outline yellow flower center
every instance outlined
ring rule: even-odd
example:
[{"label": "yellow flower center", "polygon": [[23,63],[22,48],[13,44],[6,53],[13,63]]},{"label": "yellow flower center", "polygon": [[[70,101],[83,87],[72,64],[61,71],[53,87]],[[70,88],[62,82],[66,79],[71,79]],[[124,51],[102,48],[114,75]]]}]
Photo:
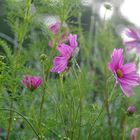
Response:
[{"label": "yellow flower center", "polygon": [[121,70],[119,68],[118,70],[117,68],[116,73],[119,78],[123,77],[123,74]]}]

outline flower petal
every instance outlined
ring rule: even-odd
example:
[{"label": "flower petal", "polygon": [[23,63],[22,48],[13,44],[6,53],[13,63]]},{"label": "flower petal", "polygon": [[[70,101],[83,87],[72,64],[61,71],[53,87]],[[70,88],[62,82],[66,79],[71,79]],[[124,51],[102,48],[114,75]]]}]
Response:
[{"label": "flower petal", "polygon": [[123,49],[114,49],[111,57],[111,60],[108,65],[108,68],[114,73],[116,69],[121,68],[124,62]]},{"label": "flower petal", "polygon": [[64,44],[60,44],[57,48],[57,49],[60,53],[62,56],[67,57],[68,60],[72,55],[73,51],[71,47],[68,45]]},{"label": "flower petal", "polygon": [[127,48],[128,51],[132,50],[134,48],[138,48],[136,47],[140,48],[140,40],[134,40],[132,41],[127,41],[123,43]]},{"label": "flower petal", "polygon": [[137,86],[139,85],[139,77],[136,75],[132,75],[134,77],[130,77],[132,76],[130,75],[126,76],[128,77],[118,78],[119,80],[118,81],[122,84],[126,84],[130,86],[134,86],[132,87]]},{"label": "flower petal", "polygon": [[123,73],[124,74],[133,73],[131,72],[136,72],[136,64],[134,63],[129,63],[124,65],[123,65],[121,69],[121,70]]},{"label": "flower petal", "polygon": [[133,30],[135,29],[129,28],[125,28],[122,33],[123,34],[129,37],[130,38],[135,39],[139,39],[139,35],[138,35],[137,31]]},{"label": "flower petal", "polygon": [[128,85],[122,84],[120,84],[120,86],[125,96],[129,97],[133,95],[134,94],[132,89],[133,88]]},{"label": "flower petal", "polygon": [[69,42],[70,42],[70,46],[74,49],[78,46],[77,39],[77,35],[76,34],[74,35],[70,34],[68,38]]},{"label": "flower petal", "polygon": [[140,128],[133,128],[131,132],[131,136],[130,134],[131,140],[138,140],[138,133],[140,133]]},{"label": "flower petal", "polygon": [[66,67],[67,69],[68,62],[67,58],[62,56],[58,56],[54,58],[53,65],[53,69],[52,67],[51,72],[63,73],[61,72],[65,71]]},{"label": "flower petal", "polygon": [[37,88],[41,85],[42,81],[42,78],[38,76],[35,76],[25,75],[22,81],[21,81],[23,85],[27,88],[31,90],[33,90]]},{"label": "flower petal", "polygon": [[59,22],[55,22],[57,23],[52,24],[49,26],[49,30],[52,31],[53,34],[57,34],[59,32],[61,25],[61,23]]}]

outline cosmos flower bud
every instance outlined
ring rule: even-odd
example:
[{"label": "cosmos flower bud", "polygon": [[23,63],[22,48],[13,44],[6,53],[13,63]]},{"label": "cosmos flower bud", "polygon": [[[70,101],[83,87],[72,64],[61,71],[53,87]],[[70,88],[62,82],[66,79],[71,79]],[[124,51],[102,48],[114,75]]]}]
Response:
[{"label": "cosmos flower bud", "polygon": [[129,106],[127,110],[127,111],[129,115],[133,114],[136,110],[135,106]]},{"label": "cosmos flower bud", "polygon": [[41,77],[35,76],[25,75],[22,81],[21,81],[24,86],[31,91],[33,91],[39,87],[41,85],[42,81]]},{"label": "cosmos flower bud", "polygon": [[41,54],[40,57],[40,61],[43,62],[47,61],[47,55],[45,54]]},{"label": "cosmos flower bud", "polygon": [[107,3],[105,3],[104,6],[107,10],[111,10],[112,8],[111,4]]}]

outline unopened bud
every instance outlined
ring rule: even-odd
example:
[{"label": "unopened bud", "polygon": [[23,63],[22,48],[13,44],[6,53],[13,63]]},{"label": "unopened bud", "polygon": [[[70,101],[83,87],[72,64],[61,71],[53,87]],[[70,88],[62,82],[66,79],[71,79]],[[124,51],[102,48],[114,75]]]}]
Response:
[{"label": "unopened bud", "polygon": [[107,10],[111,10],[112,8],[111,4],[107,3],[105,3],[104,6]]},{"label": "unopened bud", "polygon": [[47,55],[45,54],[41,54],[40,57],[40,61],[43,62],[47,61]]},{"label": "unopened bud", "polygon": [[127,110],[128,114],[131,115],[136,111],[136,110],[135,106],[129,106]]}]

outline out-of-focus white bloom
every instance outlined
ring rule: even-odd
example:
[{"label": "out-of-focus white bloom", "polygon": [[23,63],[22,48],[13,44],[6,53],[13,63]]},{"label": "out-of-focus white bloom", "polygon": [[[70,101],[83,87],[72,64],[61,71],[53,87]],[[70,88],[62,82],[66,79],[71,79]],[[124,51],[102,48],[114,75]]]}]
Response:
[{"label": "out-of-focus white bloom", "polygon": [[101,3],[99,12],[101,19],[102,19],[106,20],[111,19],[112,16],[114,11],[113,6],[111,3],[105,2],[106,3]]},{"label": "out-of-focus white bloom", "polygon": [[124,2],[120,8],[120,10],[123,16],[127,18],[130,22],[134,23],[135,25],[140,27],[140,13],[139,15],[140,11],[140,0],[124,0]]}]

